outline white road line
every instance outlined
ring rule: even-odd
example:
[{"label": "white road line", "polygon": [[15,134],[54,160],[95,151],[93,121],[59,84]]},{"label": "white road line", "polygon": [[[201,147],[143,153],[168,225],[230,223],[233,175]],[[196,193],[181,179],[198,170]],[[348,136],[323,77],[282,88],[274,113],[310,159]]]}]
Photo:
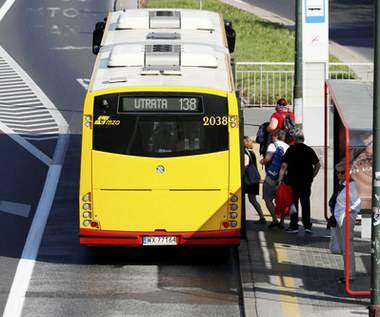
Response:
[{"label": "white road line", "polygon": [[[56,108],[52,102],[37,85],[23,69],[10,57],[4,49],[0,45],[0,54],[12,68],[14,72],[18,74],[18,76],[22,78],[28,86],[35,94],[45,107],[47,111],[51,114],[58,126],[60,133],[65,133],[61,131],[61,130],[66,131],[67,123],[60,112]],[[18,105],[21,105],[23,102],[19,101]]]},{"label": "white road line", "polygon": [[7,0],[0,9],[0,21],[1,21],[7,12],[11,7],[15,1],[16,0]]},{"label": "white road line", "polygon": [[89,82],[90,84],[90,79],[82,78],[78,78],[76,79],[79,84],[86,90],[88,90]]},{"label": "white road line", "polygon": [[67,46],[63,47],[55,47],[54,50],[90,50],[88,51],[92,50],[92,47],[88,46],[74,47],[76,46]]},{"label": "white road line", "polygon": [[[56,121],[59,129],[60,135],[54,153],[53,159],[51,159],[42,152],[18,135],[13,133],[10,129],[0,122],[0,129],[6,133],[18,143],[50,167],[48,172],[44,187],[23,251],[21,258],[18,265],[3,315],[5,317],[14,317],[21,316],[26,293],[30,282],[42,237],[50,211],[53,202],[69,140],[69,126],[59,111],[57,111],[53,104],[34,82],[0,46],[0,55],[6,58],[8,63],[24,80],[28,85],[38,96]],[[0,9],[0,21],[1,21],[16,0],[7,0]],[[14,78],[13,73],[6,79]]]},{"label": "white road line", "polygon": [[52,163],[49,167],[48,173],[40,200],[31,226],[28,235],[16,272],[11,288],[3,315],[3,317],[16,317],[21,316],[26,294],[32,275],[35,263],[43,234],[51,208],[55,195],[58,184],[63,163],[69,140],[69,135],[67,131],[67,134],[61,134],[58,140]]},{"label": "white road line", "polygon": [[4,132],[6,134],[16,142],[23,147],[29,152],[44,163],[49,166],[51,164],[52,160],[44,153],[20,136],[20,135],[16,134],[9,128],[1,122],[0,123],[0,130]]},{"label": "white road line", "polygon": [[0,211],[8,213],[15,215],[24,217],[28,217],[30,211],[31,205],[24,204],[7,201],[0,201]]}]

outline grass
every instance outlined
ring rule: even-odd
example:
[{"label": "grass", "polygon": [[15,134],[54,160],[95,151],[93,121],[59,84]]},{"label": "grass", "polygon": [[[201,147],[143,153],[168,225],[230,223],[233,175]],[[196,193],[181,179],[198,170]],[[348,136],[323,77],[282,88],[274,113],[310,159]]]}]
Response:
[{"label": "grass", "polygon": [[[202,9],[221,13],[224,18],[232,22],[232,26],[236,33],[236,40],[235,51],[230,55],[238,62],[294,62],[295,42],[295,33],[284,27],[278,24],[267,21],[249,13],[217,0],[202,1]],[[288,87],[287,92],[282,86],[280,89],[277,78],[280,75],[276,74],[275,88],[271,87],[261,100],[258,95],[254,90],[253,81],[248,84],[246,79],[237,81],[238,88],[243,96],[249,91],[249,95],[245,100],[252,104],[265,103],[272,103],[282,96],[287,95],[290,102],[293,87]],[[140,0],[145,2],[141,5],[150,8],[178,8],[199,9],[199,0]],[[239,66],[239,70],[256,70],[251,66]],[[294,66],[281,66],[281,70],[293,70]],[[266,86],[265,79],[258,78],[256,85],[260,86],[260,81]],[[330,54],[330,62],[339,62],[339,60]],[[343,72],[348,71],[348,67],[339,66],[339,71]],[[275,71],[277,66],[269,68]],[[282,92],[274,94],[274,90]],[[287,75],[289,80],[291,80],[291,75]]]},{"label": "grass", "polygon": [[[295,37],[293,32],[277,24],[266,21],[247,12],[216,0],[208,0],[202,2],[202,9],[221,13],[225,19],[231,21],[236,34],[236,39],[235,52],[230,55],[237,61],[242,62],[290,62],[294,61],[294,45]],[[148,0],[146,4],[147,8],[184,8],[199,9],[199,1],[193,0],[188,1],[176,0]]]}]

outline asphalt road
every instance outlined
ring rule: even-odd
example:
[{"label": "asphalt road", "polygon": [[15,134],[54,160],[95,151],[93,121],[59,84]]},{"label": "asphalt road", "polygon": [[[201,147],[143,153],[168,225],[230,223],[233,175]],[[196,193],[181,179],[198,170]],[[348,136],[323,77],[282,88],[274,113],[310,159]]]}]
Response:
[{"label": "asphalt road", "polygon": [[[82,110],[87,84],[96,58],[91,53],[92,32],[96,22],[101,21],[114,6],[114,1],[84,0],[16,0],[0,22],[0,125],[9,120],[1,129],[7,132],[0,135],[0,144],[3,149],[0,159],[0,269],[0,311],[13,305],[16,313],[6,316],[180,316],[242,316],[242,308],[237,248],[156,248],[140,249],[112,248],[90,248],[79,245],[78,228],[78,200]],[[60,178],[35,262],[30,251],[25,252],[25,244],[30,230],[39,219],[33,219],[42,202],[46,204],[45,193],[51,189],[44,186],[55,163],[59,168]],[[58,133],[64,136],[68,127],[69,143],[58,163],[53,158],[58,140]],[[28,78],[15,93],[16,84],[11,77],[17,67],[25,72],[21,79]],[[22,135],[16,132],[16,125],[24,120],[27,131]],[[39,114],[23,113],[34,107],[40,107],[47,113]],[[29,270],[33,262],[30,278],[26,278],[28,272],[17,269],[22,261]],[[34,96],[27,102],[19,100],[20,94]],[[56,131],[49,134],[35,129],[42,127]],[[13,1],[0,0],[0,6]],[[2,51],[9,56],[2,61]],[[33,139],[28,138],[33,131]],[[33,119],[39,122],[28,123]]]},{"label": "asphalt road", "polygon": [[[369,62],[373,62],[374,46],[374,0],[363,0],[359,1],[353,0],[329,0],[329,39],[352,50]],[[291,20],[295,22],[295,0],[243,0],[245,2],[274,13]]]}]

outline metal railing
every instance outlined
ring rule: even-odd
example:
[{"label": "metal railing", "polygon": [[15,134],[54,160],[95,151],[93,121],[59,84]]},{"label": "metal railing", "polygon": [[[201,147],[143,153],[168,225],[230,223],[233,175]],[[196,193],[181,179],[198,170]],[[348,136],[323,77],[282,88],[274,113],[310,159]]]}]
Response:
[{"label": "metal railing", "polygon": [[[292,106],[293,98],[294,74],[294,62],[237,62],[235,65],[235,84],[240,93],[244,106],[253,106],[257,107],[274,106],[278,99],[285,98]],[[368,81],[373,81],[373,63],[329,63],[329,79],[351,80],[356,79]]]}]

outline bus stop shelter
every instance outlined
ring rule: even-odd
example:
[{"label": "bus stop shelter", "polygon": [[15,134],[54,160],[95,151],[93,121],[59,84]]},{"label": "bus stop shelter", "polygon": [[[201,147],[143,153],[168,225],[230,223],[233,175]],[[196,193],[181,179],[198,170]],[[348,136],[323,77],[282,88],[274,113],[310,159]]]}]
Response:
[{"label": "bus stop shelter", "polygon": [[[372,191],[372,167],[373,147],[372,143],[373,137],[372,129],[373,113],[373,83],[354,80],[327,80],[326,85],[325,108],[325,164],[327,167],[327,146],[332,150],[333,162],[334,166],[340,162],[345,162],[349,169],[349,177],[355,181],[358,187],[362,204],[360,213],[361,217],[361,237],[371,239]],[[347,292],[351,295],[370,295],[370,291],[351,291],[347,277],[346,288]],[[346,236],[346,271],[348,271],[348,239]],[[327,220],[329,215],[327,211],[327,195],[325,190],[325,216]],[[327,168],[325,168],[325,189],[327,186]],[[334,178],[333,183],[334,187],[338,181],[334,172]],[[348,203],[346,206],[346,217],[348,217]],[[348,186],[346,186],[348,196]]]},{"label": "bus stop shelter", "polygon": [[[345,161],[348,155],[350,176],[356,183],[359,189],[359,193],[362,203],[362,238],[371,238],[371,217],[370,219],[372,192],[372,157],[373,153],[372,140],[373,102],[373,83],[354,80],[328,80],[326,84],[332,100],[332,107],[330,107],[328,126],[329,136],[328,141],[331,148],[333,148],[333,161],[334,167],[338,162]],[[334,186],[338,180],[335,177]]]}]

